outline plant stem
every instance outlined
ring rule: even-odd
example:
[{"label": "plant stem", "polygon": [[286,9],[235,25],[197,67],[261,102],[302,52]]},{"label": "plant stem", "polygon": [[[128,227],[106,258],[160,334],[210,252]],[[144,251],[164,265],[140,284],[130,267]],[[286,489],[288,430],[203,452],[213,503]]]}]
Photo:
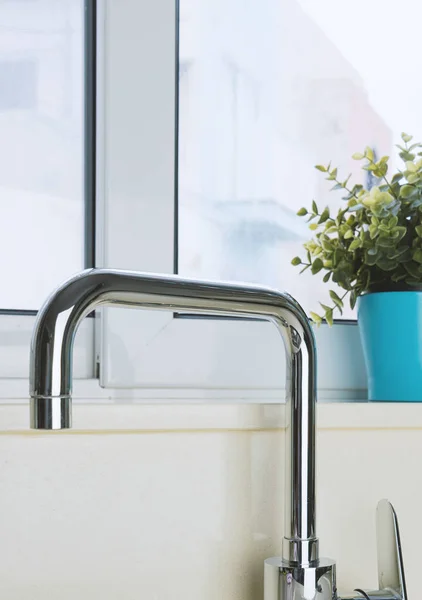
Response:
[{"label": "plant stem", "polygon": [[351,190],[345,186],[343,186],[342,182],[336,179],[333,180],[338,184],[341,185],[343,189],[347,192],[359,202],[359,198],[357,197],[355,193],[351,192],[353,191]]}]

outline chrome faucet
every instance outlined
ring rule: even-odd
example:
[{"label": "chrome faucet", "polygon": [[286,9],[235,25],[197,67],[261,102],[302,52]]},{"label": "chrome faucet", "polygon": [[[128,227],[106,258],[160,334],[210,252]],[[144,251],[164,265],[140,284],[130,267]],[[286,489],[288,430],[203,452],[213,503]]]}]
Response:
[{"label": "chrome faucet", "polygon": [[[284,341],[287,365],[286,406],[287,412],[286,449],[285,523],[281,558],[271,558],[265,561],[265,600],[325,600],[337,598],[335,561],[320,558],[315,526],[316,350],[312,328],[301,306],[289,295],[265,288],[183,279],[177,276],[153,275],[126,271],[94,269],[84,271],[66,282],[49,297],[38,314],[32,338],[30,356],[30,419],[32,428],[49,430],[70,428],[72,407],[72,355],[74,339],[79,323],[98,306],[120,306],[179,311],[209,315],[230,315],[270,321],[276,325]],[[394,511],[388,502],[384,501],[378,507],[380,537],[389,532],[381,550],[380,591],[372,592],[356,591],[351,597],[382,600],[397,598],[407,600],[404,579],[397,522]]]}]

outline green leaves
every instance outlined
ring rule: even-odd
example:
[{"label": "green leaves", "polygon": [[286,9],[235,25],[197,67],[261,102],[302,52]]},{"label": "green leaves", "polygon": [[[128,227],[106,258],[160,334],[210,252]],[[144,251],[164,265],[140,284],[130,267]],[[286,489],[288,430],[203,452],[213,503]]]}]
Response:
[{"label": "green leaves", "polygon": [[406,199],[410,197],[413,193],[415,191],[415,187],[411,185],[405,185],[400,188],[400,197]]},{"label": "green leaves", "polygon": [[404,163],[401,169],[389,176],[388,171],[389,156],[385,155],[377,160],[373,149],[368,145],[364,151],[352,155],[353,160],[362,161],[361,169],[372,174],[377,180],[376,184],[366,188],[361,184],[349,183],[350,175],[346,178],[332,165],[316,165],[316,169],[325,175],[325,179],[332,183],[326,188],[341,192],[343,203],[336,213],[326,207],[320,210],[318,205],[326,195],[322,194],[312,201],[310,208],[301,207],[296,214],[301,217],[306,217],[312,234],[311,239],[305,243],[306,260],[296,256],[292,259],[292,265],[300,267],[300,271],[310,270],[314,275],[320,274],[324,283],[329,283],[334,288],[330,292],[331,306],[322,304],[323,316],[312,313],[313,322],[320,324],[324,319],[332,325],[336,311],[343,311],[345,299],[348,294],[348,305],[353,309],[359,296],[379,285],[390,284],[392,290],[399,284],[412,286],[422,284],[422,143],[412,143],[413,137],[404,132],[397,150]]},{"label": "green leaves", "polygon": [[371,253],[370,254],[370,250],[374,250],[371,248],[365,253],[364,258],[364,264],[371,267],[372,266],[376,265],[378,259],[377,255],[378,253],[375,248],[375,252]]},{"label": "green leaves", "polygon": [[397,226],[392,229],[393,238],[396,242],[396,243],[400,241],[406,235],[407,231],[407,227],[405,226]]},{"label": "green leaves", "polygon": [[336,180],[337,176],[337,173],[338,171],[336,167],[329,172],[329,176],[326,179],[330,181]]},{"label": "green leaves", "polygon": [[397,173],[392,177],[391,182],[393,184],[398,183],[403,177],[403,175],[400,171],[399,173]]},{"label": "green leaves", "polygon": [[362,246],[362,242],[360,238],[357,238],[353,240],[349,247],[349,250],[352,251],[356,250]]},{"label": "green leaves", "polygon": [[310,314],[311,317],[314,323],[319,326],[322,322],[323,321],[322,317],[321,317],[317,314],[316,313],[311,311]]},{"label": "green leaves", "polygon": [[422,249],[418,248],[413,253],[412,257],[415,262],[422,264]]},{"label": "green leaves", "polygon": [[371,224],[369,227],[369,231],[370,237],[372,240],[376,238],[379,234],[380,232],[377,225],[375,225]]},{"label": "green leaves", "polygon": [[401,157],[403,161],[413,161],[415,158],[415,154],[411,153],[407,151],[403,151],[399,153],[400,159]]},{"label": "green leaves", "polygon": [[330,212],[328,207],[326,207],[322,213],[318,222],[318,224],[321,224],[325,222],[329,219],[330,215]]},{"label": "green leaves", "polygon": [[374,157],[374,153],[372,149],[368,146],[365,148],[365,152],[364,156],[370,161],[373,161]]},{"label": "green leaves", "polygon": [[408,274],[413,278],[420,281],[420,276],[418,264],[414,263],[416,262],[410,261],[412,262],[404,263],[404,265],[403,265]]},{"label": "green leaves", "polygon": [[372,161],[372,160],[362,167],[363,170],[369,171],[373,173],[377,178],[383,178],[387,174],[388,170],[388,166],[387,161],[388,163],[389,157],[384,155],[377,163]]},{"label": "green leaves", "polygon": [[312,265],[311,270],[312,274],[314,275],[321,271],[321,270],[323,267],[323,262],[320,258],[316,258]]},{"label": "green leaves", "polygon": [[398,265],[398,263],[387,258],[383,257],[377,260],[376,265],[381,269],[384,271],[392,271],[396,269]]},{"label": "green leaves", "polygon": [[324,311],[324,317],[329,326],[333,326],[333,307],[330,307],[322,303],[320,303],[320,305]]},{"label": "green leaves", "polygon": [[329,238],[321,236],[320,240],[322,248],[328,253],[334,251],[335,247],[335,245]]},{"label": "green leaves", "polygon": [[409,247],[407,246],[403,246],[401,247],[395,248],[388,252],[387,257],[390,259],[395,259],[399,261],[397,262],[405,262],[405,261],[410,259],[410,254]]},{"label": "green leaves", "polygon": [[377,245],[382,248],[392,248],[394,247],[396,243],[394,239],[390,237],[388,237],[380,236],[377,241]]},{"label": "green leaves", "polygon": [[335,291],[331,290],[330,289],[329,295],[330,293],[330,298],[331,298],[338,309],[342,312],[342,310],[344,306],[342,299],[337,295]]},{"label": "green leaves", "polygon": [[333,324],[333,309],[330,309],[325,312],[325,319],[329,326],[332,326]]}]

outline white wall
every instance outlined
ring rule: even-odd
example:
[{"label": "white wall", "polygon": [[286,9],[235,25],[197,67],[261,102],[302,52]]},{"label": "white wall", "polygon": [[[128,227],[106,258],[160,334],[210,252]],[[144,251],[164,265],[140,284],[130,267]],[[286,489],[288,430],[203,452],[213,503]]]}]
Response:
[{"label": "white wall", "polygon": [[[141,406],[111,405],[75,407],[75,426],[79,428],[68,433],[46,434],[26,431],[27,407],[23,405],[0,406],[0,463],[0,595],[11,600],[64,600],[78,598],[173,600],[259,600],[262,596],[262,565],[265,558],[279,552],[282,533],[283,443],[283,407],[263,405]],[[422,481],[417,461],[422,452],[422,415],[421,406],[348,404],[319,406],[318,505],[318,528],[323,554],[337,558],[339,588],[376,586],[375,527],[375,504],[380,497],[390,497],[399,513],[409,596],[417,598],[420,561],[418,541],[422,534],[422,518],[419,510]]]}]

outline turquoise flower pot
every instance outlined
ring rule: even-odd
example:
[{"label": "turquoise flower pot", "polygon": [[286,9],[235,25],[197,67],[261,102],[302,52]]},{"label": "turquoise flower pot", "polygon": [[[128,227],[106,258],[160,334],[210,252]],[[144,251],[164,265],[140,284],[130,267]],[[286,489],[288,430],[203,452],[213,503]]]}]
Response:
[{"label": "turquoise flower pot", "polygon": [[368,377],[368,397],[370,401],[413,402],[422,402],[422,291],[386,291],[366,294],[358,298],[358,320]]}]

